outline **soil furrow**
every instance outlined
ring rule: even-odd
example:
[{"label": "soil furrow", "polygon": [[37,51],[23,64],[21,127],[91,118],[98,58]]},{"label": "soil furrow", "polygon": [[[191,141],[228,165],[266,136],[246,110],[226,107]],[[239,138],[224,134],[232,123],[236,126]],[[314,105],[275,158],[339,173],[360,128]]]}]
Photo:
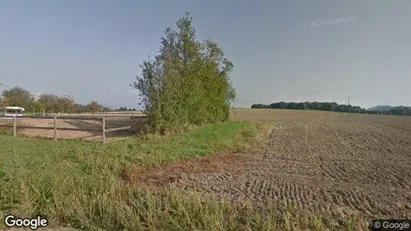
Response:
[{"label": "soil furrow", "polygon": [[207,161],[190,162],[186,167],[183,163],[172,164],[164,168],[174,174],[165,174],[163,170],[156,169],[142,173],[138,179],[150,183],[154,178],[156,183],[172,184],[165,179],[183,172],[189,176],[177,184],[181,187],[193,188],[238,202],[248,199],[256,206],[264,207],[271,203],[280,208],[284,203],[296,208],[303,214],[314,214],[342,221],[354,216],[368,221],[372,218],[394,217],[411,218],[411,167],[411,118],[399,117],[363,115],[349,115],[341,113],[333,113],[279,110],[267,110],[260,113],[272,113],[266,119],[274,121],[272,130],[260,154],[252,154],[253,158],[234,154],[221,154],[205,157]]}]

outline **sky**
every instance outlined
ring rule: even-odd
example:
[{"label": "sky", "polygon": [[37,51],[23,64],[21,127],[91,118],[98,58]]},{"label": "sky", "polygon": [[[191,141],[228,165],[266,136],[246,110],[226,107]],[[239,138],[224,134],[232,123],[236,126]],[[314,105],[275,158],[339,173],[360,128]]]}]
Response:
[{"label": "sky", "polygon": [[249,107],[255,103],[318,101],[330,101],[347,104],[347,98],[351,95],[351,104],[367,108],[377,105],[411,105],[411,0],[370,1],[362,0],[349,1],[255,0],[168,1],[112,0],[28,1],[0,0],[0,76],[1,90],[17,86],[25,88],[34,94],[49,93],[72,96],[80,103],[88,103],[93,99],[110,108],[127,107],[138,107],[138,92],[129,86],[141,72],[139,65],[149,57],[156,55],[160,47],[160,39],[167,27],[174,27],[177,20],[188,11],[192,17],[198,41],[210,38],[222,48],[226,56],[235,66],[230,78],[238,94],[234,107]]}]

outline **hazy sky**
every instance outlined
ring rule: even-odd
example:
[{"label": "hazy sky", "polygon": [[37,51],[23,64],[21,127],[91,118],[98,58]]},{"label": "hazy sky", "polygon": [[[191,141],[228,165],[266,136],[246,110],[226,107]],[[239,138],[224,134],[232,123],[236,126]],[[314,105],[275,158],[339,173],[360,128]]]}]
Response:
[{"label": "hazy sky", "polygon": [[175,25],[176,21],[188,11],[193,17],[198,39],[202,40],[208,37],[217,42],[235,66],[231,78],[238,93],[237,106],[249,107],[252,103],[268,103],[282,101],[333,101],[346,104],[348,95],[352,96],[351,104],[368,107],[380,104],[411,105],[411,0],[397,1],[393,0],[375,1],[358,0],[354,1],[268,1],[239,0],[235,1],[216,0],[212,1],[140,1],[136,0],[112,1],[94,0],[16,1],[0,0],[0,83],[4,84],[3,89],[19,85],[36,94],[48,92],[63,95],[70,95],[83,104],[95,100],[109,107],[137,107],[137,92],[128,86],[140,72],[139,63],[156,54],[160,45],[160,39],[166,27]]}]

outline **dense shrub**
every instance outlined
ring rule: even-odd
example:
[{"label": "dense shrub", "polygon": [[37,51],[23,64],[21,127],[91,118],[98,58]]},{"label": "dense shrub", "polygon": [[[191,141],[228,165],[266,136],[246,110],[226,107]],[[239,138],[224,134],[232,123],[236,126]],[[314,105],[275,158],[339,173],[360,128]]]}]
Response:
[{"label": "dense shrub", "polygon": [[165,29],[165,36],[161,38],[160,53],[153,59],[145,62],[141,65],[142,73],[131,85],[140,92],[144,109],[150,121],[150,130],[157,133],[163,133],[167,131],[175,132],[190,126],[228,120],[230,104],[235,97],[235,92],[229,80],[229,74],[233,68],[233,64],[225,58],[222,51],[215,42],[208,40],[201,42],[196,41],[195,30],[192,25],[192,19],[187,12],[176,24],[177,30],[169,28]]}]

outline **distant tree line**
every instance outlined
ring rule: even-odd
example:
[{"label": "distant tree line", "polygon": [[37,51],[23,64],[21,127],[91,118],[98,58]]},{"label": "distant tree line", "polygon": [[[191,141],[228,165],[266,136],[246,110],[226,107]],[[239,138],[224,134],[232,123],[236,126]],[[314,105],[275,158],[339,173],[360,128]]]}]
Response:
[{"label": "distant tree line", "polygon": [[53,94],[42,94],[36,97],[27,90],[18,86],[13,88],[4,90],[0,97],[0,106],[19,106],[25,108],[25,111],[29,113],[34,112],[39,113],[43,112],[50,113],[52,112],[57,113],[73,113],[92,112],[96,112],[111,111],[111,108],[104,107],[95,101],[91,101],[89,104],[83,105],[77,102],[70,96],[60,96]]},{"label": "distant tree line", "polygon": [[411,116],[411,107],[400,106],[394,107],[391,109],[386,111],[372,110],[367,110],[358,106],[346,105],[342,104],[338,104],[334,102],[297,102],[299,103],[293,102],[276,102],[278,103],[264,104],[253,104],[250,108],[255,108],[278,109],[285,109],[308,110],[318,110],[327,111],[342,112],[359,113],[376,114],[399,115],[404,115]]},{"label": "distant tree line", "polygon": [[136,108],[129,108],[125,107],[121,107],[115,110],[118,111],[136,111]]},{"label": "distant tree line", "polygon": [[[398,107],[393,107],[393,108],[387,111],[382,111],[382,114],[395,115],[406,115],[411,116],[411,107],[401,106],[396,106]],[[380,112],[379,110],[378,112]]]}]

